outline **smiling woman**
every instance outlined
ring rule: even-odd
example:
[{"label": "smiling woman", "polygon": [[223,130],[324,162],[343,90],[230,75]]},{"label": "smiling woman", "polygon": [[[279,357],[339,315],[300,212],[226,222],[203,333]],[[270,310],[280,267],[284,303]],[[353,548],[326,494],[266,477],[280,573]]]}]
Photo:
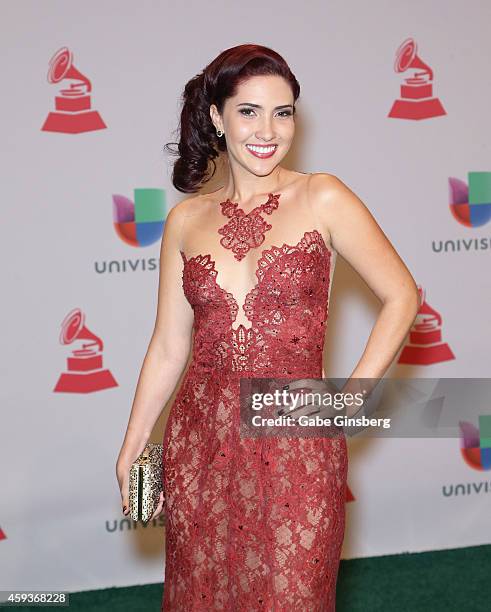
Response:
[{"label": "smiling woman", "polygon": [[[184,90],[180,124],[180,143],[167,143],[166,150],[179,157],[174,164],[172,180],[176,189],[185,193],[196,192],[202,184],[214,176],[216,169],[215,159],[222,152],[232,153],[235,148],[235,130],[241,140],[240,145],[258,159],[275,158],[277,151],[283,158],[292,142],[294,130],[295,103],[300,94],[300,85],[283,58],[271,49],[257,45],[241,45],[224,51],[202,71],[187,83]],[[266,96],[262,82],[264,77],[269,77],[281,98],[281,103],[273,102],[270,96]],[[228,124],[226,138],[222,116],[225,120],[225,112],[239,116],[241,120]],[[269,147],[273,145],[276,150],[267,152],[251,149],[250,147]],[[255,135],[259,124],[263,131],[261,140]],[[234,128],[234,133],[229,133],[229,128]],[[209,174],[209,162],[213,168]],[[240,87],[241,95],[237,96]]]},{"label": "smiling woman", "polygon": [[318,435],[284,437],[277,432],[250,437],[242,436],[241,390],[254,378],[304,381],[324,377],[323,354],[334,265],[337,251],[357,270],[384,304],[379,319],[353,377],[381,377],[395,356],[416,315],[418,294],[414,280],[363,203],[338,178],[326,173],[306,174],[281,167],[294,139],[296,104],[301,88],[284,59],[273,50],[257,45],[242,45],[225,51],[185,85],[178,148],[172,178],[175,188],[183,192],[197,192],[213,175],[208,166],[221,152],[227,156],[228,172],[224,186],[212,193],[195,195],[180,202],[168,213],[161,245],[157,316],[152,340],[146,355],[117,468],[123,502],[127,500],[126,472],[147,442],[149,434],[189,363],[169,414],[163,438],[163,490],[153,518],[165,511],[167,521],[163,611],[210,610],[232,612],[270,612],[274,610],[334,612],[337,576],[344,533],[348,459],[346,439],[340,426]]},{"label": "smiling woman", "polygon": [[[278,157],[283,158],[289,150],[295,132],[294,116],[295,110],[292,87],[289,81],[279,74],[263,75],[252,74],[246,81],[242,80],[236,91],[221,108],[219,102],[210,105],[210,116],[219,134],[225,134],[225,123],[227,126],[225,139],[228,157],[239,161],[245,150],[257,159],[270,159],[278,164]],[[261,164],[255,167],[256,172],[262,174],[269,173],[274,166]],[[289,102],[275,106],[275,100],[282,100]]]}]

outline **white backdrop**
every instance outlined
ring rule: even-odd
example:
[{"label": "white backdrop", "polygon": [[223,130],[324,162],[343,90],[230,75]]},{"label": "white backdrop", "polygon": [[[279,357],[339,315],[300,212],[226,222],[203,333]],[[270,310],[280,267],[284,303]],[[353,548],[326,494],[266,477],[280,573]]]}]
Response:
[{"label": "white backdrop", "polygon": [[[449,205],[449,177],[468,182],[468,172],[491,172],[489,101],[491,97],[489,72],[491,4],[485,0],[384,1],[314,0],[310,2],[184,2],[105,0],[97,3],[38,2],[2,2],[1,57],[4,86],[2,119],[3,219],[3,349],[0,534],[1,589],[56,589],[77,590],[162,581],[164,564],[164,526],[159,519],[145,528],[122,517],[114,466],[123,437],[141,364],[152,332],[156,306],[160,239],[147,246],[131,245],[119,236],[113,222],[113,195],[125,196],[130,209],[137,189],[160,189],[153,197],[159,219],[184,196],[173,189],[163,145],[174,137],[183,85],[221,51],[237,44],[254,42],[274,48],[284,56],[301,83],[296,140],[286,165],[300,171],[335,173],[366,203],[426,294],[426,303],[437,313],[431,321],[455,358],[423,364],[432,347],[417,345],[415,364],[394,364],[389,376],[446,377],[490,377],[489,357],[491,284],[488,264],[491,224],[468,227],[453,217]],[[368,440],[350,440],[349,488],[354,498],[348,502],[344,558],[490,543],[490,473],[464,463],[457,439]],[[348,376],[362,353],[380,305],[364,283],[339,256],[332,289],[325,364],[327,376]],[[47,82],[50,57],[65,46],[73,53],[73,65],[92,82],[91,103],[107,127],[76,133],[41,129],[49,113],[55,111],[55,98],[71,81]],[[433,96],[440,101],[446,114],[417,120],[387,117],[411,68],[401,74],[394,71],[395,52],[408,37],[417,43],[417,56],[433,70]],[[96,344],[76,354],[91,338],[64,345],[59,342],[62,320],[76,307],[85,314],[85,328],[103,341],[102,356]],[[65,95],[61,103],[79,105],[71,118],[54,118],[66,130],[84,125],[83,98]],[[92,392],[76,393],[77,367],[95,369]],[[478,493],[454,494],[458,484],[486,483]],[[439,244],[479,238],[467,249],[439,248]],[[68,392],[54,392],[59,376],[68,370]],[[151,439],[161,441],[165,421],[161,418]],[[108,369],[117,386],[108,386],[100,372]]]}]

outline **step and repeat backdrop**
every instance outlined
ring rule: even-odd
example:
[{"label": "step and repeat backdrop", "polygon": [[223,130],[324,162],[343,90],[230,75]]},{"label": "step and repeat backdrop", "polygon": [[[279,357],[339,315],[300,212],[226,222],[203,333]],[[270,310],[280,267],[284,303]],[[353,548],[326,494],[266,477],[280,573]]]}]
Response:
[{"label": "step and repeat backdrop", "polygon": [[[422,306],[388,376],[406,378],[486,378],[490,377],[491,130],[489,73],[491,4],[485,0],[416,2],[313,0],[306,4],[287,0],[274,6],[258,2],[138,2],[107,0],[96,3],[3,1],[1,57],[4,86],[2,119],[3,219],[3,334],[0,537],[1,589],[63,589],[71,591],[163,581],[165,524],[162,516],[145,526],[122,516],[115,468],[141,367],[156,317],[160,241],[169,210],[186,196],[174,190],[170,179],[172,159],[163,152],[164,143],[175,140],[183,86],[222,50],[243,43],[265,44],[285,56],[301,85],[295,142],[284,165],[303,172],[329,172],[339,177],[363,200],[413,274],[422,295]],[[461,436],[351,439],[343,559],[491,543],[490,399],[479,418],[461,424]],[[361,355],[381,305],[362,280],[339,256],[332,284],[325,367],[328,376],[348,377]],[[170,401],[151,438],[161,442]]]}]

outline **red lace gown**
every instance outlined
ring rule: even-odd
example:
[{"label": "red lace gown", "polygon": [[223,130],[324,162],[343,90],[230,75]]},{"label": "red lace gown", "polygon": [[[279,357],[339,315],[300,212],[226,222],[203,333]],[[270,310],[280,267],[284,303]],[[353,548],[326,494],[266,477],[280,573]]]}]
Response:
[{"label": "red lace gown", "polygon": [[345,523],[345,498],[348,461],[345,437],[284,437],[242,438],[239,433],[239,382],[241,377],[322,378],[322,354],[327,320],[331,262],[331,253],[317,229],[305,232],[299,244],[263,249],[256,269],[257,283],[247,296],[243,309],[251,325],[233,327],[239,308],[234,296],[220,287],[214,262],[208,254],[187,258],[183,252],[183,290],[194,311],[194,339],[192,360],[170,412],[164,436],[164,465],[163,484],[166,495],[166,557],[162,610],[166,612],[217,611],[242,612],[311,612],[335,610],[336,583]]}]

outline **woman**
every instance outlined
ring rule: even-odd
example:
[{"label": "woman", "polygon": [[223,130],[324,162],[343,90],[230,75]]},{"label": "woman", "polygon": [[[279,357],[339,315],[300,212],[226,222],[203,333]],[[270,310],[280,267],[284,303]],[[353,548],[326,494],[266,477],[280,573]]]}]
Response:
[{"label": "woman", "polygon": [[126,516],[128,512],[128,470],[141,451],[184,370],[192,344],[192,358],[169,415],[164,437],[164,493],[152,518],[166,511],[166,563],[162,608],[165,612],[198,610],[255,611],[334,611],[335,589],[345,522],[344,508],[348,460],[344,434],[315,438],[274,436],[240,437],[239,379],[286,377],[297,380],[323,378],[322,357],[335,253],[339,252],[359,273],[384,304],[352,378],[381,378],[399,349],[418,311],[419,293],[411,275],[363,203],[341,180],[327,173],[305,174],[281,167],[295,135],[295,104],[301,88],[284,59],[271,49],[256,45],[242,45],[226,50],[185,86],[178,153],[173,172],[173,185],[183,193],[194,193],[211,177],[207,169],[221,151],[229,162],[225,186],[212,193],[190,196],[172,208],[167,218],[161,247],[158,309],[154,331],[142,369],[125,438],[116,467]]}]

